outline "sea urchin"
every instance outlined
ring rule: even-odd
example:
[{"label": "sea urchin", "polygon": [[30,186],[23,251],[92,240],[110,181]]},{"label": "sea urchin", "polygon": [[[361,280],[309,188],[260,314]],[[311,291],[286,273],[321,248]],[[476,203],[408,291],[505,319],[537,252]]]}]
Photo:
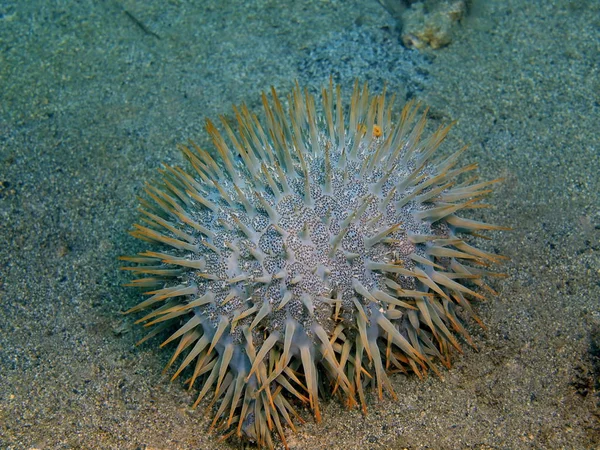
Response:
[{"label": "sea urchin", "polygon": [[154,249],[122,259],[134,264],[125,269],[142,276],[129,284],[146,290],[148,298],[127,312],[151,311],[138,321],[155,328],[145,339],[172,328],[163,345],[178,341],[168,367],[182,356],[173,380],[185,370],[190,390],[198,381],[199,393],[194,407],[207,397],[215,417],[211,425],[226,437],[235,435],[255,441],[260,447],[274,448],[272,433],[276,431],[285,445],[284,425],[294,429],[297,405],[307,404],[319,421],[319,397],[326,393],[340,397],[349,408],[358,405],[366,412],[365,390],[371,384],[381,398],[384,390],[395,396],[388,374],[395,371],[414,372],[420,377],[431,369],[436,372],[436,361],[448,367],[451,348],[460,349],[456,334],[472,343],[456,312],[479,321],[468,299],[482,299],[481,289],[494,292],[482,279],[491,274],[486,267],[502,257],[474,248],[468,241],[483,231],[503,228],[458,216],[463,210],[481,207],[480,201],[498,180],[474,183],[475,178],[466,176],[477,164],[456,167],[464,148],[441,160],[432,157],[451,127],[445,125],[423,138],[427,112],[410,101],[395,122],[384,93],[373,96],[356,82],[349,107],[343,105],[341,91],[330,83],[322,92],[320,109],[312,95],[297,86],[289,97],[286,110],[273,89],[270,100],[263,93],[264,121],[260,120],[243,105],[234,109],[237,130],[222,116],[223,135],[210,120],[205,126],[217,150],[213,155],[193,143],[180,148],[192,169],[164,166],[161,183],[146,186],[146,198],[141,199],[142,224],[133,225],[132,236],[153,244]]}]

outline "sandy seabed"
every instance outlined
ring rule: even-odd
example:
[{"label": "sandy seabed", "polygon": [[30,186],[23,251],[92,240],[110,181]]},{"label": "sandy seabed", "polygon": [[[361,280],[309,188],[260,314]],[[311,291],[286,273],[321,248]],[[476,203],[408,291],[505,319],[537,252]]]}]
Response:
[{"label": "sandy seabed", "polygon": [[272,85],[282,92],[290,90],[294,80],[316,88],[332,73],[345,86],[356,78],[369,80],[376,90],[384,82],[403,99],[415,96],[430,106],[433,121],[458,120],[446,148],[471,143],[464,162],[479,162],[483,179],[507,178],[488,201],[493,208],[479,213],[489,222],[512,226],[515,231],[494,233],[486,248],[511,257],[502,269],[510,277],[492,282],[500,295],[477,307],[488,329],[469,324],[479,351],[466,347],[451,369],[421,381],[412,375],[391,378],[399,400],[371,398],[367,417],[332,400],[322,402],[323,421],[317,425],[306,412],[307,423],[288,436],[290,449],[591,449],[600,447],[600,74],[600,3],[596,1],[479,1],[446,48],[419,53],[401,48],[392,18],[374,1],[228,1],[56,1],[2,2],[0,12],[0,449],[239,449],[207,433],[208,419],[202,408],[191,410],[195,395],[160,373],[170,354],[159,350],[157,341],[134,347],[145,332],[119,313],[139,301],[138,293],[120,286],[128,276],[118,271],[117,255],[134,253],[142,249],[126,232],[137,218],[136,197],[164,160],[174,165],[182,160],[174,145],[191,137],[207,145],[202,119],[230,113],[232,104],[243,102],[258,112],[261,92]]}]

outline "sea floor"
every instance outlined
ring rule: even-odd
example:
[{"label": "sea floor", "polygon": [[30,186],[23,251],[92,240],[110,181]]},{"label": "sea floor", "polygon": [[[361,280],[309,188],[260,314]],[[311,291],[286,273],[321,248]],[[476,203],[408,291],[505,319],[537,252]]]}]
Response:
[{"label": "sea floor", "polygon": [[175,145],[191,138],[208,147],[203,118],[231,114],[231,105],[245,102],[254,112],[260,109],[260,92],[273,86],[287,93],[296,79],[314,89],[327,81],[330,73],[345,87],[357,78],[398,93],[399,100],[416,97],[429,106],[433,122],[457,120],[446,149],[470,143],[464,162],[479,162],[482,179],[506,178],[489,200],[490,209],[476,212],[488,221],[513,227],[513,232],[497,232],[485,246],[511,258],[500,269],[510,277],[492,281],[499,295],[476,307],[488,328],[469,326],[478,350],[466,346],[442,377],[392,376],[398,400],[370,398],[368,415],[344,408],[336,399],[322,402],[323,421],[317,424],[303,411],[307,423],[288,433],[289,449],[594,449],[600,444],[600,1],[561,1],[477,0],[448,47],[419,53],[402,48],[393,19],[376,1],[307,0],[253,1],[39,1],[0,2],[0,449],[236,449],[239,444],[222,442],[209,432],[205,406],[192,410],[195,395],[160,371],[170,356],[156,341],[135,347],[145,331],[121,312],[138,302],[139,294],[120,285],[128,280],[116,257],[142,249],[126,232],[137,218],[137,197],[164,160],[172,165],[182,161]]}]

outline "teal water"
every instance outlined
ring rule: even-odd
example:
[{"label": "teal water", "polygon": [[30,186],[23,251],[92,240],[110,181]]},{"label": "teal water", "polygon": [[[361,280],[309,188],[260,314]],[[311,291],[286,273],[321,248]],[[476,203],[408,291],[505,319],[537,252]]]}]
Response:
[{"label": "teal water", "polygon": [[488,329],[484,331],[470,324],[479,351],[466,348],[441,378],[392,377],[398,400],[372,400],[367,417],[332,400],[322,405],[324,421],[316,425],[308,413],[297,434],[289,433],[290,449],[596,448],[600,443],[598,392],[600,333],[600,96],[599,92],[600,4],[595,1],[475,1],[472,12],[455,31],[451,44],[438,50],[414,51],[402,47],[395,20],[375,1],[232,1],[52,1],[0,2],[0,449],[238,449],[207,433],[206,412],[189,408],[196,396],[160,372],[170,355],[154,342],[134,347],[145,332],[119,313],[137,302],[138,294],[120,286],[128,277],[118,271],[117,255],[134,253],[140,249],[126,233],[136,218],[137,196],[164,160],[172,164],[182,161],[175,145],[191,138],[208,147],[203,118],[232,113],[231,105],[243,102],[258,112],[261,92],[274,86],[282,93],[290,90],[295,80],[315,90],[331,75],[345,87],[358,78],[397,93],[398,101],[416,98],[429,105],[433,122],[457,120],[448,148],[470,143],[464,162],[479,162],[482,179],[506,178],[489,201],[491,208],[482,212],[488,221],[514,227],[512,233],[497,233],[485,248],[511,257],[501,269],[510,276],[492,283],[499,295],[477,308]]}]

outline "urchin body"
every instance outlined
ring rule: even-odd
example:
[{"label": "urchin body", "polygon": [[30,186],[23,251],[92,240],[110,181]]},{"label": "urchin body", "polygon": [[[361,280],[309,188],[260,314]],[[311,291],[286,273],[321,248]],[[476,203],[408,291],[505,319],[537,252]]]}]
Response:
[{"label": "urchin body", "polygon": [[180,340],[170,365],[181,355],[182,361],[173,379],[188,367],[190,389],[198,379],[200,388],[197,404],[209,394],[216,409],[213,425],[230,434],[249,437],[262,446],[273,447],[271,433],[276,430],[285,444],[284,424],[294,428],[295,402],[306,402],[319,420],[319,385],[341,396],[349,407],[359,403],[366,412],[365,387],[373,383],[381,397],[384,388],[394,395],[386,373],[397,370],[421,373],[434,368],[436,360],[448,366],[450,346],[460,348],[454,332],[470,340],[455,312],[459,307],[474,318],[468,298],[483,298],[473,287],[488,288],[482,280],[485,265],[499,258],[475,248],[459,236],[498,227],[458,217],[457,212],[475,206],[494,181],[484,183],[458,182],[459,177],[475,166],[456,167],[462,149],[445,159],[433,160],[433,154],[450,128],[442,127],[425,139],[421,139],[427,115],[417,118],[417,107],[407,104],[397,122],[392,122],[391,106],[385,105],[385,95],[370,96],[366,87],[355,88],[349,108],[345,113],[340,93],[331,86],[323,91],[323,118],[317,117],[314,97],[297,88],[290,97],[287,116],[274,91],[271,104],[264,95],[265,126],[244,107],[235,110],[238,133],[223,119],[227,141],[210,121],[207,126],[219,156],[215,158],[196,146],[181,147],[193,170],[166,167],[162,185],[146,189],[151,201],[143,200],[144,225],[136,225],[132,235],[168,248],[123,258],[139,265],[127,269],[146,275],[131,284],[148,289],[150,297],[130,311],[156,307],[140,321],[158,327],[150,335],[176,324],[177,328],[163,344]]}]

